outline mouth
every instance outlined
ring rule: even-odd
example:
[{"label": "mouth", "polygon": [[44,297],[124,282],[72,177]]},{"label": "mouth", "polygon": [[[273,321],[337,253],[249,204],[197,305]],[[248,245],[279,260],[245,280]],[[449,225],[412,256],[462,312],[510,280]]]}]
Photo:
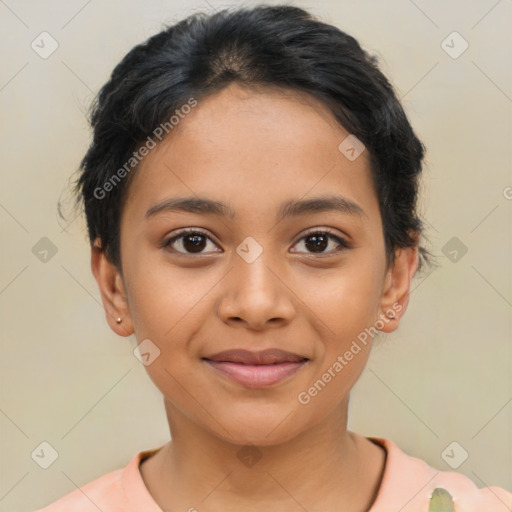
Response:
[{"label": "mouth", "polygon": [[258,352],[253,352],[235,349],[221,352],[201,359],[221,375],[246,387],[253,388],[273,386],[290,378],[298,372],[310,360],[306,357],[278,349],[270,349]]}]

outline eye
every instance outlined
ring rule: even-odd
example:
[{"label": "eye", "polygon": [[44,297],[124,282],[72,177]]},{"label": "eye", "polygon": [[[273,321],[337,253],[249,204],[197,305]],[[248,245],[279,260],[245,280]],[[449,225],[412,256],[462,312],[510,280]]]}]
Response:
[{"label": "eye", "polygon": [[171,247],[172,250],[181,254],[202,254],[209,241],[215,246],[212,240],[203,232],[192,228],[184,230],[163,243],[163,248]]},{"label": "eye", "polygon": [[[313,254],[338,253],[345,249],[350,249],[351,247],[346,240],[334,234],[330,230],[321,230],[311,231],[301,238],[298,242],[298,244],[302,244]],[[338,247],[337,249],[326,251],[327,247],[332,246],[331,240],[337,243]]]},{"label": "eye", "polygon": [[[202,254],[210,241],[214,252],[222,252],[215,249],[216,245],[209,236],[202,231],[193,228],[189,228],[180,232],[163,243],[164,248],[170,247],[175,252],[182,254]],[[298,241],[296,245],[303,243],[305,248],[313,254],[337,253],[345,249],[349,249],[352,247],[341,237],[336,235],[328,230],[324,229],[309,232]],[[336,248],[329,250],[325,250],[333,246],[333,241]]]}]

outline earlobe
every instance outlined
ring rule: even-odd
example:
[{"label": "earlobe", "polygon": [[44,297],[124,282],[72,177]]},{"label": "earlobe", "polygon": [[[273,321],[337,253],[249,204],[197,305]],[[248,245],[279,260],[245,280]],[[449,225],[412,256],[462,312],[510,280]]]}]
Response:
[{"label": "earlobe", "polygon": [[101,242],[98,238],[91,246],[91,269],[100,291],[107,321],[110,327],[116,334],[126,337],[131,335],[134,331],[129,310],[126,293],[122,277],[117,267],[109,261],[101,247]]},{"label": "earlobe", "polygon": [[403,315],[408,305],[411,283],[419,264],[419,255],[418,246],[402,248],[397,250],[394,263],[387,273],[383,290],[381,301],[381,312],[379,320],[385,319],[383,328],[378,330],[389,333],[394,331],[398,327],[400,319]]}]

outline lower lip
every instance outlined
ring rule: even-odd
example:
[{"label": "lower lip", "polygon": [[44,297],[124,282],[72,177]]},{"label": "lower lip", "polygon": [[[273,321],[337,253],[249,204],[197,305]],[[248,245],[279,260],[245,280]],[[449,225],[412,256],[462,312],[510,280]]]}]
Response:
[{"label": "lower lip", "polygon": [[247,387],[254,388],[271,386],[281,382],[295,374],[307,361],[295,362],[285,362],[276,364],[262,365],[253,365],[229,362],[225,362],[205,360],[212,368],[236,382]]}]

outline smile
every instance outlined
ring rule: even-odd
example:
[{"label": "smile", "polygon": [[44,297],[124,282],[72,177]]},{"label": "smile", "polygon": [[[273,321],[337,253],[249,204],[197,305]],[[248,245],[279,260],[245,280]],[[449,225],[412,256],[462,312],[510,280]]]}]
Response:
[{"label": "smile", "polygon": [[289,378],[299,371],[307,362],[306,359],[298,361],[291,361],[268,364],[249,364],[226,361],[215,361],[207,359],[203,359],[207,364],[217,372],[233,381],[246,387],[252,388],[267,387],[275,385]]}]

